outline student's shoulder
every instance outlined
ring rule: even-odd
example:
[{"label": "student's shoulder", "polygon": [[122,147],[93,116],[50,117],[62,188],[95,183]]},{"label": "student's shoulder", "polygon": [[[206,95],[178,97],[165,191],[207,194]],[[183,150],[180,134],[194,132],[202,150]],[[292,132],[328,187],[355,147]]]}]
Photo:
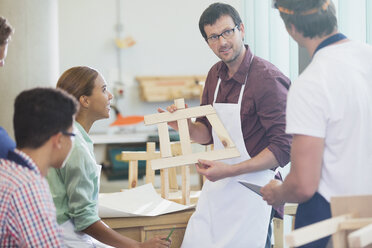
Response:
[{"label": "student's shoulder", "polygon": [[11,161],[3,159],[0,159],[0,174],[3,182],[6,182],[8,191],[14,191],[21,190],[21,192],[24,188],[35,187],[39,187],[43,185],[42,178],[40,173],[34,170]]}]

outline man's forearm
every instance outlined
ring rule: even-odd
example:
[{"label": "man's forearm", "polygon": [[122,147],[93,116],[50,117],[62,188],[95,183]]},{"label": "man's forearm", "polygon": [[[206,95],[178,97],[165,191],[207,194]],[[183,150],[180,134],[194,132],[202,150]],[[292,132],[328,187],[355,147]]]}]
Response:
[{"label": "man's forearm", "polygon": [[233,173],[231,173],[235,176],[242,174],[249,173],[257,171],[265,170],[269,169],[276,168],[279,164],[273,153],[267,148],[263,150],[253,158],[244,161],[232,166]]}]

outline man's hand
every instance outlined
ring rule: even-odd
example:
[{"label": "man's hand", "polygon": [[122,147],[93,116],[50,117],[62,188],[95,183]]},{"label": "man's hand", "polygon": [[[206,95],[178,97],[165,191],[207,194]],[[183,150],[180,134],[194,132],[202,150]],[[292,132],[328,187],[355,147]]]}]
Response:
[{"label": "man's hand", "polygon": [[[169,106],[165,109],[167,110],[161,109],[163,108],[158,108],[158,112],[161,113],[165,112],[166,111],[171,112],[169,113],[173,113],[177,111],[177,108],[175,104],[173,104]],[[168,122],[168,125],[173,129],[177,131],[178,131],[178,126],[177,121],[171,121],[173,122]],[[188,120],[189,128],[190,126],[191,121],[189,118]],[[188,107],[186,103],[185,106],[186,109]]]},{"label": "man's hand", "polygon": [[285,203],[282,198],[280,193],[280,189],[282,185],[282,182],[278,180],[271,180],[268,184],[261,188],[260,192],[261,192],[263,199],[263,200],[267,201],[268,205],[277,206],[283,205]]},{"label": "man's hand", "polygon": [[231,172],[232,166],[219,161],[199,160],[199,163],[195,165],[198,172],[198,173],[204,176],[209,180],[213,182],[231,176]]}]

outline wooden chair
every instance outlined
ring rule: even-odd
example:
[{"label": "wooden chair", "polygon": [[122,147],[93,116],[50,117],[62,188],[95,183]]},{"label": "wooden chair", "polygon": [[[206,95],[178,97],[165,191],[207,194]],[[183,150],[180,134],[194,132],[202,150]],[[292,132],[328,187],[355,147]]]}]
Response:
[{"label": "wooden chair", "polygon": [[[129,161],[129,168],[128,178],[129,188],[135,188],[138,184],[138,161],[142,160],[146,161],[146,183],[151,183],[155,186],[155,170],[152,170],[151,166],[151,162],[153,159],[160,158],[160,152],[155,150],[155,142],[148,142],[146,145],[147,148],[146,151],[135,152],[123,151],[121,157],[122,160]],[[182,204],[187,205],[196,203],[199,198],[194,196],[198,193],[190,190],[191,187],[189,182],[183,187],[181,193],[178,188],[177,177],[177,168],[168,168],[168,177],[163,177],[161,184],[165,184],[169,189],[169,194],[164,196],[164,198]],[[172,155],[175,156],[182,154],[181,145],[179,142],[172,142],[171,147]],[[190,178],[190,170],[183,170],[182,178]],[[164,174],[163,169],[160,169],[160,172]]]},{"label": "wooden chair", "polygon": [[[273,218],[273,227],[274,243],[273,248],[283,248],[284,246],[284,218],[282,219],[277,218]],[[295,217],[298,205],[298,204],[287,203],[284,207],[284,216],[291,216],[292,218],[292,230],[294,229],[294,225]]]},{"label": "wooden chair", "polygon": [[353,196],[337,197],[331,198],[331,206],[332,218],[298,229],[286,236],[286,243],[293,248],[322,238],[327,236],[332,235],[333,247],[338,248],[372,247],[372,195],[365,195],[363,196]]}]

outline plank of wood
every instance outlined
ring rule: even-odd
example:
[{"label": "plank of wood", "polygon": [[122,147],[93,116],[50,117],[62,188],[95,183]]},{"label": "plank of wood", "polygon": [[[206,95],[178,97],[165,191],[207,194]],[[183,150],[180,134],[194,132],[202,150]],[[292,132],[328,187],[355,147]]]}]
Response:
[{"label": "plank of wood", "polygon": [[168,168],[169,174],[169,189],[172,191],[178,190],[177,175],[177,173],[176,168]]},{"label": "plank of wood", "polygon": [[301,228],[297,229],[289,234],[285,236],[286,244],[291,247],[295,247],[303,245],[308,243],[325,237],[333,234],[339,231],[339,224],[345,220],[351,218],[352,214],[346,214],[326,220]]},{"label": "plank of wood", "polygon": [[[187,119],[177,120],[179,131],[180,141],[182,153],[182,155],[185,155],[192,154],[191,139],[190,140],[188,121]],[[191,204],[190,203],[190,169],[188,165],[184,165],[186,166],[182,166],[182,204],[187,205]],[[185,109],[185,104],[184,99],[175,99],[175,104],[178,110],[183,109]]]},{"label": "plank of wood", "polygon": [[158,126],[158,132],[160,148],[161,157],[163,158],[170,157],[172,156],[171,147],[169,136],[168,126],[167,123],[163,122],[165,123],[160,123],[156,126]]},{"label": "plank of wood", "polygon": [[138,161],[136,160],[131,160],[133,161],[129,161],[129,168],[128,183],[129,189],[134,188],[137,186],[138,182]]},{"label": "plank of wood", "polygon": [[297,203],[286,203],[284,206],[284,214],[286,215],[295,216],[297,211],[298,205]]},{"label": "plank of wood", "polygon": [[194,117],[206,116],[207,115],[216,113],[212,105],[203,105],[205,106],[201,106],[184,109],[179,110],[173,113],[167,112],[152,114],[144,116],[144,121],[145,125],[149,125],[161,123],[166,122],[176,121],[182,119],[186,119]]},{"label": "plank of wood", "polygon": [[273,232],[275,244],[274,242],[274,248],[283,248],[283,243],[284,245],[283,238],[283,232],[284,234],[283,227],[283,220],[278,218],[273,218]]},{"label": "plank of wood", "polygon": [[[169,137],[168,127],[167,123],[163,122],[158,124],[158,130],[160,149],[162,159],[163,158],[167,158],[172,156],[171,149],[171,147]],[[169,197],[169,174],[168,169],[164,169],[160,171],[161,177],[161,194],[164,199],[168,199]],[[156,161],[152,159],[151,166],[153,165],[153,161]]]},{"label": "plank of wood", "polygon": [[235,148],[227,148],[223,150],[216,150],[205,152],[196,153],[184,155],[176,157],[171,157],[152,160],[151,165],[153,170],[180,166],[194,164],[198,162],[198,159],[211,160],[218,160],[236,157],[240,156],[240,155],[239,151]]},{"label": "plank of wood", "polygon": [[[154,186],[155,178],[155,172],[151,167],[151,160],[156,158],[151,157],[146,160],[146,183],[152,183]],[[146,150],[148,154],[155,155],[155,154],[159,156],[160,158],[160,152],[156,152],[156,146],[155,142],[147,142],[146,145]]]},{"label": "plank of wood", "polygon": [[114,229],[122,228],[147,226],[167,224],[174,224],[187,223],[192,214],[194,213],[195,209],[190,209],[182,211],[179,212],[171,213],[163,215],[151,217],[130,217],[106,218],[102,219],[107,225]]},{"label": "plank of wood", "polygon": [[206,116],[211,125],[212,125],[213,129],[216,133],[225,148],[232,147],[234,147],[235,146],[228,133],[217,115],[218,114],[208,114]]},{"label": "plank of wood", "polygon": [[122,151],[121,155],[121,159],[125,161],[136,160],[142,160],[146,161],[148,160],[157,159],[161,157],[160,152],[156,152],[140,151],[136,152],[130,151]]},{"label": "plank of wood", "polygon": [[182,155],[181,143],[179,142],[171,142],[171,146],[172,156],[177,156]]},{"label": "plank of wood", "polygon": [[160,170],[161,180],[161,194],[162,198],[167,199],[169,199],[169,173],[168,169],[162,169]]},{"label": "plank of wood", "polygon": [[352,218],[354,219],[350,219],[346,220],[340,224],[340,229],[343,230],[353,230],[361,228],[366,226],[372,224],[372,218]]},{"label": "plank of wood", "polygon": [[372,195],[357,195],[353,196],[331,197],[331,208],[332,216],[336,216],[347,213],[357,213],[358,218],[368,217],[372,217],[372,210],[370,206],[372,206]]},{"label": "plank of wood", "polygon": [[190,205],[190,187],[191,189],[190,180],[190,167],[186,165],[187,166],[182,166],[182,204],[185,205]]},{"label": "plank of wood", "polygon": [[372,244],[372,224],[371,224],[353,232],[348,235],[348,241],[349,247],[354,248],[358,247],[359,248],[364,247],[370,244]]}]

